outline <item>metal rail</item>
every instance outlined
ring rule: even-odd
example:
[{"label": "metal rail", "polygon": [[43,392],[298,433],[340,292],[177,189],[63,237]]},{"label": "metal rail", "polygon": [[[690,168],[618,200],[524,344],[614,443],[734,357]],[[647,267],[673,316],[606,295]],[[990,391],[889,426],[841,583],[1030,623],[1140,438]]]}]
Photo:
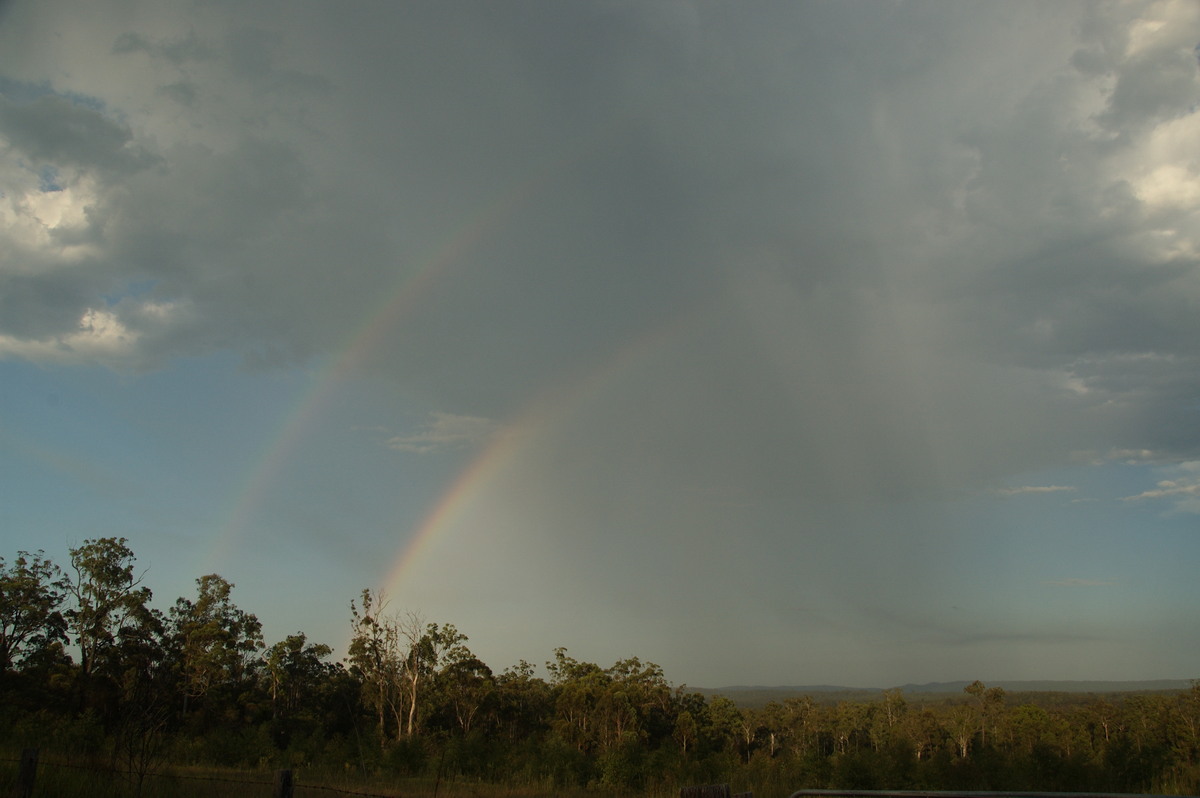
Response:
[{"label": "metal rail", "polygon": [[1178,796],[1085,792],[1037,792],[1005,791],[959,791],[919,790],[886,791],[876,790],[842,790],[813,789],[794,791],[789,798],[991,798],[1182,798]]}]

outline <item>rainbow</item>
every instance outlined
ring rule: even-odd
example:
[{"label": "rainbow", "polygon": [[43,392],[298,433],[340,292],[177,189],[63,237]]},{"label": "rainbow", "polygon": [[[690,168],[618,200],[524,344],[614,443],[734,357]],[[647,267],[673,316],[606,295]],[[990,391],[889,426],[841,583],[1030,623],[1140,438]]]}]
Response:
[{"label": "rainbow", "polygon": [[363,316],[364,321],[347,335],[336,356],[327,358],[317,366],[287,412],[280,415],[278,425],[265,439],[269,442],[262,455],[249,470],[218,533],[208,556],[210,568],[227,560],[234,544],[250,526],[253,512],[292,457],[313,419],[329,406],[341,379],[358,372],[397,324],[437,282],[439,278],[506,222],[568,167],[586,156],[600,141],[593,137],[572,148],[546,157],[531,174],[483,206],[455,228],[445,240],[414,262],[416,266],[398,276],[393,285]]},{"label": "rainbow", "polygon": [[667,352],[694,330],[702,315],[694,308],[679,313],[620,347],[597,367],[566,379],[533,400],[515,421],[497,433],[442,494],[387,572],[379,592],[385,596],[394,594],[433,541],[455,525],[473,499],[489,486],[493,478],[519,457],[522,451],[557,428],[588,402],[601,400],[605,389],[619,384],[621,376],[634,372],[661,353]]},{"label": "rainbow", "polygon": [[[210,565],[226,561],[234,544],[252,525],[252,514],[294,455],[307,429],[331,403],[343,378],[359,372],[398,324],[445,274],[526,206],[571,165],[584,159],[615,133],[624,120],[620,117],[572,147],[546,158],[532,174],[509,188],[457,226],[448,238],[415,262],[419,265],[398,277],[392,288],[364,316],[365,321],[348,334],[337,355],[320,362],[267,439],[270,443],[243,480],[209,555]],[[386,593],[395,587],[441,532],[451,526],[471,497],[522,450],[536,431],[546,431],[606,383],[687,332],[697,317],[696,312],[683,312],[631,341],[604,360],[600,367],[569,378],[537,397],[495,436],[442,493],[386,573],[381,590]]]}]

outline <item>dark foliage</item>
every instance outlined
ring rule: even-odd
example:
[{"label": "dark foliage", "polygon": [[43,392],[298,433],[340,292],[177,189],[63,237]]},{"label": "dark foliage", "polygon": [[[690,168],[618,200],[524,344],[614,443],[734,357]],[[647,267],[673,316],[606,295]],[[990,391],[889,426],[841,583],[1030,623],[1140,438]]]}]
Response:
[{"label": "dark foliage", "polygon": [[10,747],[41,746],[69,757],[106,758],[135,783],[158,763],[235,766],[307,766],[368,775],[420,776],[552,789],[599,787],[612,792],[673,794],[681,784],[728,783],[762,796],[785,795],[800,788],[1195,793],[1200,783],[1200,682],[1189,690],[1125,695],[1023,693],[1013,697],[975,681],[956,697],[912,704],[900,690],[843,698],[797,696],[752,707],[670,685],[659,666],[631,657],[606,667],[573,659],[564,648],[556,650],[543,680],[526,661],[497,674],[469,651],[466,637],[449,624],[427,623],[416,614],[387,614],[383,598],[365,591],[348,612],[353,638],[346,663],[329,662],[332,650],[299,632],[269,646],[263,642],[257,618],[234,605],[231,585],[216,575],[202,576],[195,599],[178,598],[167,615],[154,610],[125,539],[98,539],[72,550],[71,577],[40,555],[19,554],[11,564],[0,558],[0,600],[4,645],[0,647],[0,733]]}]

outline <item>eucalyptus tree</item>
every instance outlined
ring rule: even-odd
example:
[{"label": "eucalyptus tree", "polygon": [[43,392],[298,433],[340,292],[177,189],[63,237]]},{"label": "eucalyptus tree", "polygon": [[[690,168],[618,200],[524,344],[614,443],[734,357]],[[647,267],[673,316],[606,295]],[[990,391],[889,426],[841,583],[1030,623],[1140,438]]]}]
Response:
[{"label": "eucalyptus tree", "polygon": [[712,728],[708,702],[703,694],[689,690],[683,685],[674,690],[671,699],[672,737],[686,759],[690,751],[699,755],[707,738],[712,736],[706,732]]},{"label": "eucalyptus tree", "polygon": [[237,607],[231,599],[233,584],[215,573],[196,578],[197,594],[195,601],[180,597],[170,611],[172,641],[180,667],[184,699],[183,712],[186,716],[189,699],[201,698],[216,688],[236,686],[249,679],[257,654],[264,646],[260,623],[256,616]]},{"label": "eucalyptus tree", "polygon": [[610,676],[596,664],[578,661],[567,654],[566,648],[560,647],[555,650],[555,660],[545,664],[550,675],[554,698],[554,717],[553,728],[560,738],[581,753],[591,754],[601,746],[601,737],[597,710],[611,680]]},{"label": "eucalyptus tree", "polygon": [[951,708],[947,720],[946,730],[955,743],[960,758],[966,758],[970,750],[970,746],[977,724],[975,714],[970,707],[962,704],[957,704]]},{"label": "eucalyptus tree", "polygon": [[472,653],[466,646],[461,643],[450,648],[445,657],[445,661],[437,675],[437,686],[464,737],[469,734],[482,710],[495,698],[496,682],[492,670]]},{"label": "eucalyptus tree", "polygon": [[817,751],[819,728],[818,722],[819,716],[818,708],[810,695],[797,696],[784,699],[782,718],[793,755],[804,757]]},{"label": "eucalyptus tree", "polygon": [[507,668],[495,680],[495,693],[493,719],[496,728],[508,743],[512,744],[540,737],[549,727],[554,709],[554,699],[551,686],[542,678],[535,676],[535,667],[530,663],[521,659],[518,665]]},{"label": "eucalyptus tree", "polygon": [[[676,713],[671,689],[658,665],[634,657],[618,661],[606,670],[595,664],[576,660],[562,647],[555,649],[555,660],[545,663],[551,678],[554,701],[553,729],[560,739],[582,754],[608,754],[608,766],[628,774],[628,757],[634,750],[654,747],[671,738],[676,729]],[[691,737],[684,731],[685,743],[691,745]]]},{"label": "eucalyptus tree", "polygon": [[972,696],[976,699],[979,712],[980,736],[980,746],[987,745],[987,729],[989,720],[995,722],[1002,711],[1006,692],[1000,687],[987,688],[980,680],[976,680],[964,688],[964,692]]},{"label": "eucalyptus tree", "polygon": [[698,738],[699,727],[693,714],[688,710],[681,710],[676,716],[672,736],[685,758],[689,755],[689,749],[693,749]]},{"label": "eucalyptus tree", "polygon": [[730,698],[717,694],[710,699],[707,706],[709,721],[708,728],[710,743],[714,749],[732,749],[738,746],[738,741],[742,739],[744,718],[741,710]]},{"label": "eucalyptus tree", "polygon": [[640,739],[656,742],[670,737],[674,726],[672,689],[660,666],[652,662],[644,662],[636,656],[615,662],[607,671],[613,685],[612,689],[622,693],[633,714],[633,725],[618,731],[618,735],[632,730]]},{"label": "eucalyptus tree", "polygon": [[138,636],[138,630],[152,628],[158,622],[148,605],[153,593],[142,584],[144,573],[135,574],[136,558],[124,537],[86,540],[80,547],[69,549],[72,575],[67,578],[66,590],[74,605],[64,614],[80,655],[80,669],[85,679],[103,670],[114,676],[119,664],[114,656],[119,644],[121,635]]},{"label": "eucalyptus tree", "polygon": [[1047,745],[1053,742],[1053,730],[1054,726],[1050,713],[1044,708],[1030,704],[1024,704],[1011,710],[1009,721],[1014,745],[1028,754],[1032,754],[1037,747]]},{"label": "eucalyptus tree", "polygon": [[914,754],[917,760],[921,761],[927,758],[942,747],[949,736],[949,732],[944,728],[933,710],[924,707],[924,709],[904,714],[902,724],[903,732],[912,745]]},{"label": "eucalyptus tree", "polygon": [[376,712],[381,747],[386,745],[388,715],[394,719],[396,738],[415,736],[418,732],[426,694],[447,652],[468,639],[451,624],[426,623],[418,613],[384,614],[387,603],[381,593],[363,590],[360,599],[361,605],[351,601],[352,637],[348,651],[352,672],[363,682],[362,702]]},{"label": "eucalyptus tree", "polygon": [[865,739],[869,737],[872,715],[876,706],[855,701],[840,701],[836,706],[834,713],[834,732],[836,749],[840,753],[848,753],[852,750],[857,752]]},{"label": "eucalyptus tree", "polygon": [[758,720],[761,733],[765,736],[767,747],[768,756],[773,759],[784,749],[788,739],[788,732],[785,720],[785,711],[783,705],[776,701],[770,701],[758,712]]},{"label": "eucalyptus tree", "polygon": [[309,643],[305,634],[300,631],[274,644],[264,652],[263,658],[269,683],[272,706],[272,717],[276,719],[289,717],[297,713],[307,704],[313,703],[311,698],[335,670],[334,666],[323,661],[332,654],[332,648],[326,644]]},{"label": "eucalyptus tree", "polygon": [[908,710],[907,702],[900,688],[884,690],[875,715],[871,734],[876,751],[881,746],[892,740],[902,730],[902,722]]},{"label": "eucalyptus tree", "polygon": [[386,602],[380,593],[364,589],[358,603],[352,601],[350,605],[352,620],[352,635],[348,650],[351,673],[361,681],[361,697],[363,704],[374,712],[377,723],[377,732],[381,748],[387,744],[386,721],[390,711],[398,707],[399,674],[402,666],[399,651],[399,638],[395,625],[384,613]]},{"label": "eucalyptus tree", "polygon": [[1194,763],[1200,760],[1200,681],[1192,680],[1190,689],[1181,693],[1177,698],[1169,722],[1173,732],[1174,747],[1183,760]]},{"label": "eucalyptus tree", "polygon": [[51,647],[65,643],[67,622],[61,610],[67,595],[67,580],[60,568],[45,557],[41,550],[33,554],[20,550],[11,565],[0,556],[0,674],[5,673]]},{"label": "eucalyptus tree", "polygon": [[135,571],[136,557],[125,538],[110,537],[87,540],[80,546],[69,549],[71,565],[65,584],[71,607],[63,614],[80,656],[76,697],[96,712],[119,743],[114,755],[123,750],[133,761],[145,764],[139,751],[145,752],[153,741],[161,739],[161,732],[171,704],[172,680],[166,666],[168,656],[165,638],[165,622],[162,614],[149,606],[153,592],[142,584],[145,573]]},{"label": "eucalyptus tree", "polygon": [[419,614],[410,612],[397,622],[397,628],[408,650],[402,660],[401,678],[405,688],[407,707],[407,719],[405,735],[411,737],[417,733],[424,696],[434,676],[442,665],[445,654],[467,640],[466,635],[462,634],[451,624],[426,623]]}]

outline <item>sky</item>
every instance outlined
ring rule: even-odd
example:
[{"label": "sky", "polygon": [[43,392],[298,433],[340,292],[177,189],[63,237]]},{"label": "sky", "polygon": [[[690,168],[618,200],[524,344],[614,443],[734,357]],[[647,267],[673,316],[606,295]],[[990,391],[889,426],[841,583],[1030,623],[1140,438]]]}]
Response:
[{"label": "sky", "polygon": [[61,565],[85,539],[126,537],[162,610],[211,572],[234,582],[233,601],[262,620],[268,645],[298,631],[344,652],[352,602],[365,588],[385,593],[390,611],[455,625],[492,670],[552,659],[555,647],[604,667],[632,655],[661,665],[673,685],[893,685],[944,680],[1195,678],[1200,649],[1200,5],[1189,0],[801,2],[660,1],[328,3],[305,0],[3,0],[0,4],[0,557],[40,549]]}]

